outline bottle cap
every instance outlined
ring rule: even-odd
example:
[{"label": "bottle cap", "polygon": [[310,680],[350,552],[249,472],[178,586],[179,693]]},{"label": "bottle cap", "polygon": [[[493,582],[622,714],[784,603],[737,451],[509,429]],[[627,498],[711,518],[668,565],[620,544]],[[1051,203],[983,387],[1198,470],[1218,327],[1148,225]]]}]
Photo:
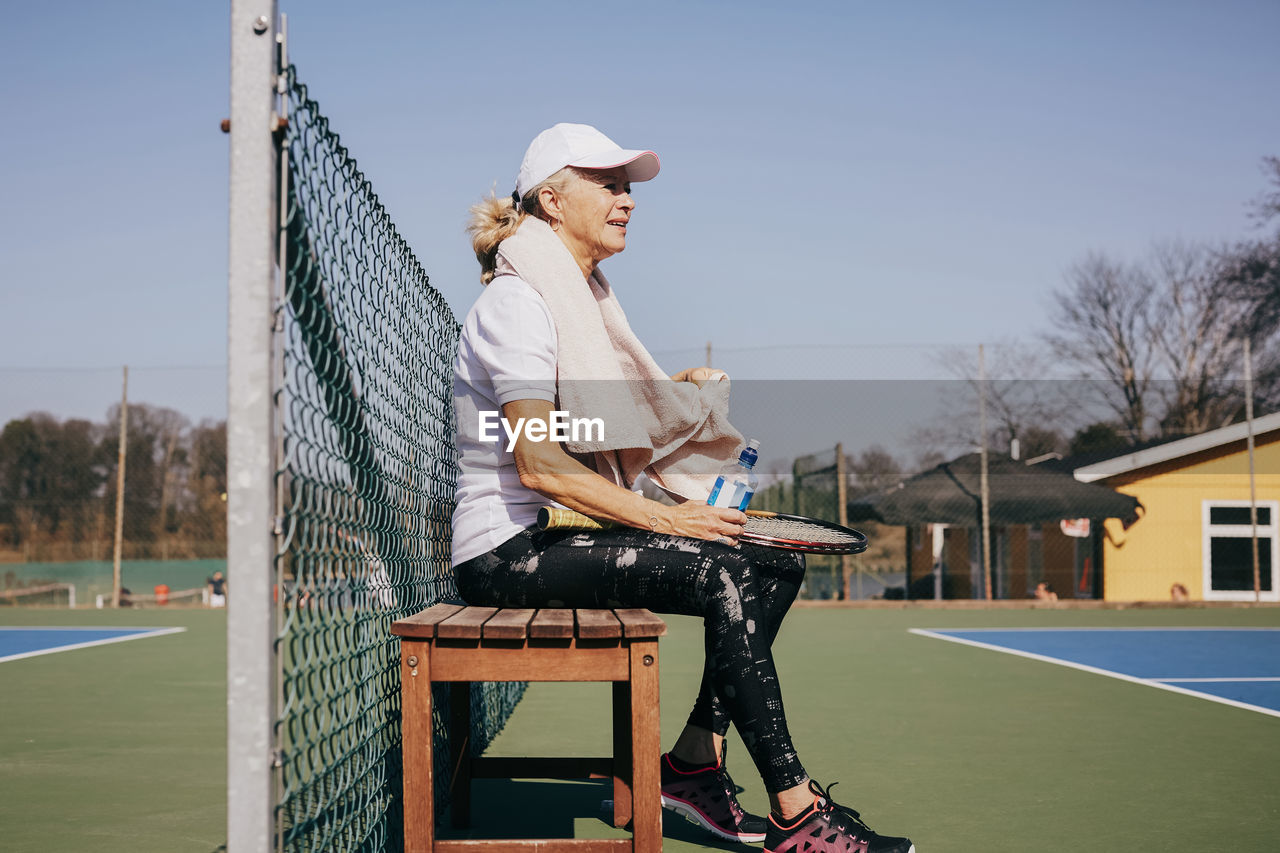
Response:
[{"label": "bottle cap", "polygon": [[753,467],[758,458],[758,454],[759,440],[752,439],[748,442],[748,446],[741,452],[739,462],[749,468]]}]

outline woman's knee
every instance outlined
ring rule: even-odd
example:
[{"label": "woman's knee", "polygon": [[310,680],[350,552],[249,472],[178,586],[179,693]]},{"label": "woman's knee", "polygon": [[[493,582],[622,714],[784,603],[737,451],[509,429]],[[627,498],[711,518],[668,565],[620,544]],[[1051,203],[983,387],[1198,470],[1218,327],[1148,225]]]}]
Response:
[{"label": "woman's knee", "polygon": [[753,614],[757,604],[759,584],[756,566],[750,560],[736,553],[718,554],[708,562],[704,596],[708,617],[732,622],[741,620]]}]

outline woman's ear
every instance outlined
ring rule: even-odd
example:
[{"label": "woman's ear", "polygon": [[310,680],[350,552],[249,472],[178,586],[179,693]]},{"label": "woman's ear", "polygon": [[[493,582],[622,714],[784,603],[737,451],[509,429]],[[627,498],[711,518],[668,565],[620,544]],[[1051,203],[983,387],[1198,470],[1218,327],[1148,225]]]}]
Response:
[{"label": "woman's ear", "polygon": [[563,220],[563,210],[560,197],[551,187],[543,187],[539,190],[538,197],[539,207],[549,220],[549,224],[554,228]]}]

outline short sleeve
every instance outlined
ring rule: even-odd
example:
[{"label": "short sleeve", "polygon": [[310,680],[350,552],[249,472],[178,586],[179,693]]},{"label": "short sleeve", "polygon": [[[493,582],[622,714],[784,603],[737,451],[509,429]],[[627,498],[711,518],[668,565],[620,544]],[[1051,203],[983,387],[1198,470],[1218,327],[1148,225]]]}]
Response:
[{"label": "short sleeve", "polygon": [[513,275],[495,277],[468,316],[464,337],[477,366],[487,380],[499,405],[522,399],[555,400],[557,345],[554,323],[546,303],[530,285]]}]

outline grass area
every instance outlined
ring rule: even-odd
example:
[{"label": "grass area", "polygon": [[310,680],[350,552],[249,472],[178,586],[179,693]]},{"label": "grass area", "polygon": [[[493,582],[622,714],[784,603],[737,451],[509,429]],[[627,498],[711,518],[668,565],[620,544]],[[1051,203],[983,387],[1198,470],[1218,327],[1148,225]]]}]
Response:
[{"label": "grass area", "polygon": [[[775,648],[793,736],[809,773],[824,783],[840,781],[832,796],[860,810],[871,825],[887,833],[911,835],[921,853],[1063,850],[1086,846],[1106,850],[1184,849],[1191,838],[1197,850],[1271,851],[1280,822],[1280,719],[1052,665],[910,635],[907,628],[1130,626],[1280,626],[1280,610],[1048,611],[903,611],[812,608],[793,611]],[[532,747],[544,754],[608,754],[607,691],[603,686],[533,684],[490,754],[517,754]],[[519,802],[531,805],[509,821],[552,834],[568,834],[566,798],[577,812],[572,829],[578,837],[613,837],[597,807],[609,791],[602,783],[490,782],[491,797],[477,797],[475,818],[491,836]],[[663,743],[673,743],[695,694],[701,665],[701,626],[696,620],[669,616],[670,635],[661,642]],[[764,814],[768,803],[743,746],[731,735],[730,766],[746,807]],[[667,852],[743,848],[715,843],[678,817],[664,816]]]},{"label": "grass area", "polygon": [[226,839],[226,704],[225,611],[182,609],[167,611],[88,611],[8,609],[0,614],[0,624],[40,626],[141,626],[186,627],[186,632],[0,663],[0,826],[4,826],[3,848],[10,853],[59,853],[90,850],[106,853],[210,853]]},{"label": "grass area", "polygon": [[[875,828],[912,835],[921,853],[1058,850],[1081,846],[1109,850],[1179,849],[1273,851],[1280,818],[1280,719],[1039,662],[907,634],[910,627],[1280,626],[1280,609],[1104,611],[858,610],[799,608],[789,617],[776,649],[794,738],[810,773],[824,783],[840,780],[832,795],[858,808]],[[209,853],[225,840],[225,612],[192,610],[134,612],[5,610],[0,624],[186,626],[188,632],[0,664],[0,817],[6,852]],[[477,782],[476,834],[612,836],[598,803],[610,793],[603,783]],[[608,754],[608,690],[604,685],[533,684],[490,754]],[[701,665],[701,626],[693,619],[669,617],[670,635],[661,642],[663,742],[671,744],[694,697]],[[745,751],[733,736],[730,765],[748,807],[763,811],[767,802]],[[683,819],[666,817],[666,851],[740,849],[711,842]]]}]

